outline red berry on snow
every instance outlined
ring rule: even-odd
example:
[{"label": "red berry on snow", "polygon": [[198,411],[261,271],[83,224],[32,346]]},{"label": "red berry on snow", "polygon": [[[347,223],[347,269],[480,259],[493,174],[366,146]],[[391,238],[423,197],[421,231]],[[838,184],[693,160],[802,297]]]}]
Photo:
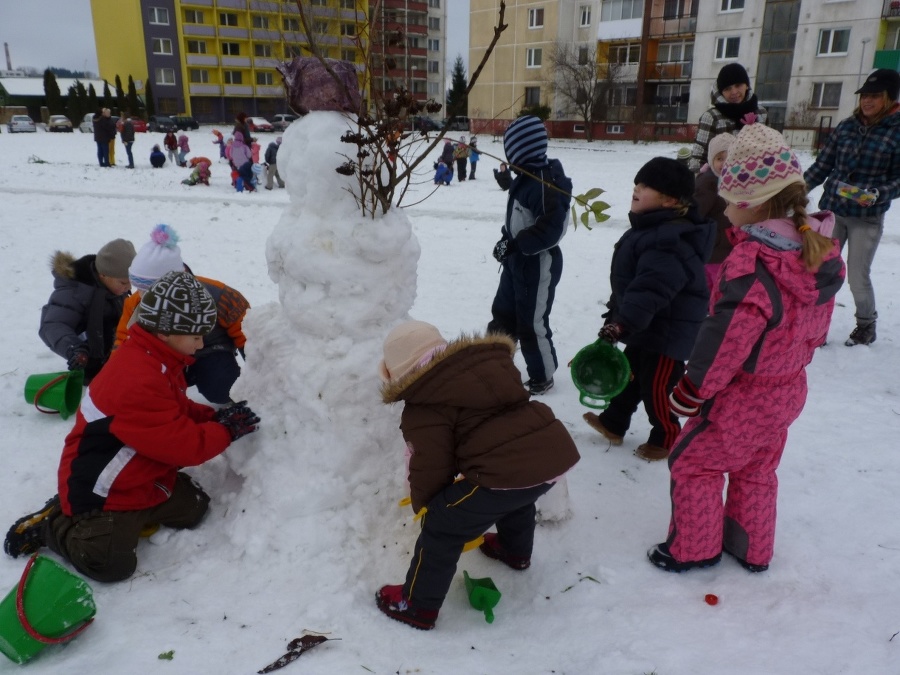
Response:
[{"label": "red berry on snow", "polygon": [[705,594],[705,601],[708,605],[713,606],[718,603],[718,596],[714,594]]}]

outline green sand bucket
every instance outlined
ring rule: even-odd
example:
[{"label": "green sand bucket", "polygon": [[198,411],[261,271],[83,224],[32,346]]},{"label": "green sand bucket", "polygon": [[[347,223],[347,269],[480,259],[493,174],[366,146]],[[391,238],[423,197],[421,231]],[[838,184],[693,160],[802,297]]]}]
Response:
[{"label": "green sand bucket", "polygon": [[26,663],[48,645],[64,643],[79,635],[93,620],[96,609],[93,599],[91,587],[82,579],[51,559],[35,554],[28,561],[19,582],[0,603],[0,652],[18,664]]},{"label": "green sand bucket", "polygon": [[33,403],[39,411],[48,414],[59,414],[64,420],[76,412],[81,399],[84,374],[82,370],[32,375],[27,378],[24,395],[26,402]]},{"label": "green sand bucket", "polygon": [[484,612],[486,623],[493,623],[494,619],[493,608],[499,603],[501,595],[491,578],[486,578],[472,579],[465,570],[464,573],[464,579],[469,601],[472,607],[480,611]]},{"label": "green sand bucket", "polygon": [[581,394],[579,400],[586,407],[603,410],[609,405],[609,401],[624,390],[631,378],[630,368],[626,355],[616,347],[603,340],[597,341],[581,349],[571,361],[571,374],[574,384]]}]

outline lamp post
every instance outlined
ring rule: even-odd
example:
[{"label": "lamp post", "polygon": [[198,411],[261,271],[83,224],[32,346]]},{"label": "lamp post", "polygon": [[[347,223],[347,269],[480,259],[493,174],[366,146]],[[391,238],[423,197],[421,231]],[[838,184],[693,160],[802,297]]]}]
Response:
[{"label": "lamp post", "polygon": [[862,46],[860,63],[858,80],[857,87],[860,87],[862,84],[862,78],[864,62],[864,57],[866,49],[866,45],[871,41],[871,38],[867,37],[861,40]]}]

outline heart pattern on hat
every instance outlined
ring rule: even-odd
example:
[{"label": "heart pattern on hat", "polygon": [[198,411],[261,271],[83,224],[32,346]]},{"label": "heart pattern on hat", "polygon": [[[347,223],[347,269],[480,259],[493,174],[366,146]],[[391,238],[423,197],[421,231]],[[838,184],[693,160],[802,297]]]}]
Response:
[{"label": "heart pattern on hat", "polygon": [[752,124],[743,128],[737,136],[735,142],[729,150],[722,173],[719,194],[726,200],[742,208],[749,208],[763,203],[792,183],[803,183],[801,164],[780,133],[761,124]]}]

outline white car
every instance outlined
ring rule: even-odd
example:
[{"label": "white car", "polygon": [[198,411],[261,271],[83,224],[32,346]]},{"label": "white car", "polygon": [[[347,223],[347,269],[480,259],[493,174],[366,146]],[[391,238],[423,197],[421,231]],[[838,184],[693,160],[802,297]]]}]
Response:
[{"label": "white car", "polygon": [[83,118],[79,125],[79,129],[81,133],[93,133],[93,121],[94,113],[86,113]]},{"label": "white car", "polygon": [[30,117],[26,115],[14,115],[7,124],[9,133],[24,132],[36,132],[36,125]]}]

